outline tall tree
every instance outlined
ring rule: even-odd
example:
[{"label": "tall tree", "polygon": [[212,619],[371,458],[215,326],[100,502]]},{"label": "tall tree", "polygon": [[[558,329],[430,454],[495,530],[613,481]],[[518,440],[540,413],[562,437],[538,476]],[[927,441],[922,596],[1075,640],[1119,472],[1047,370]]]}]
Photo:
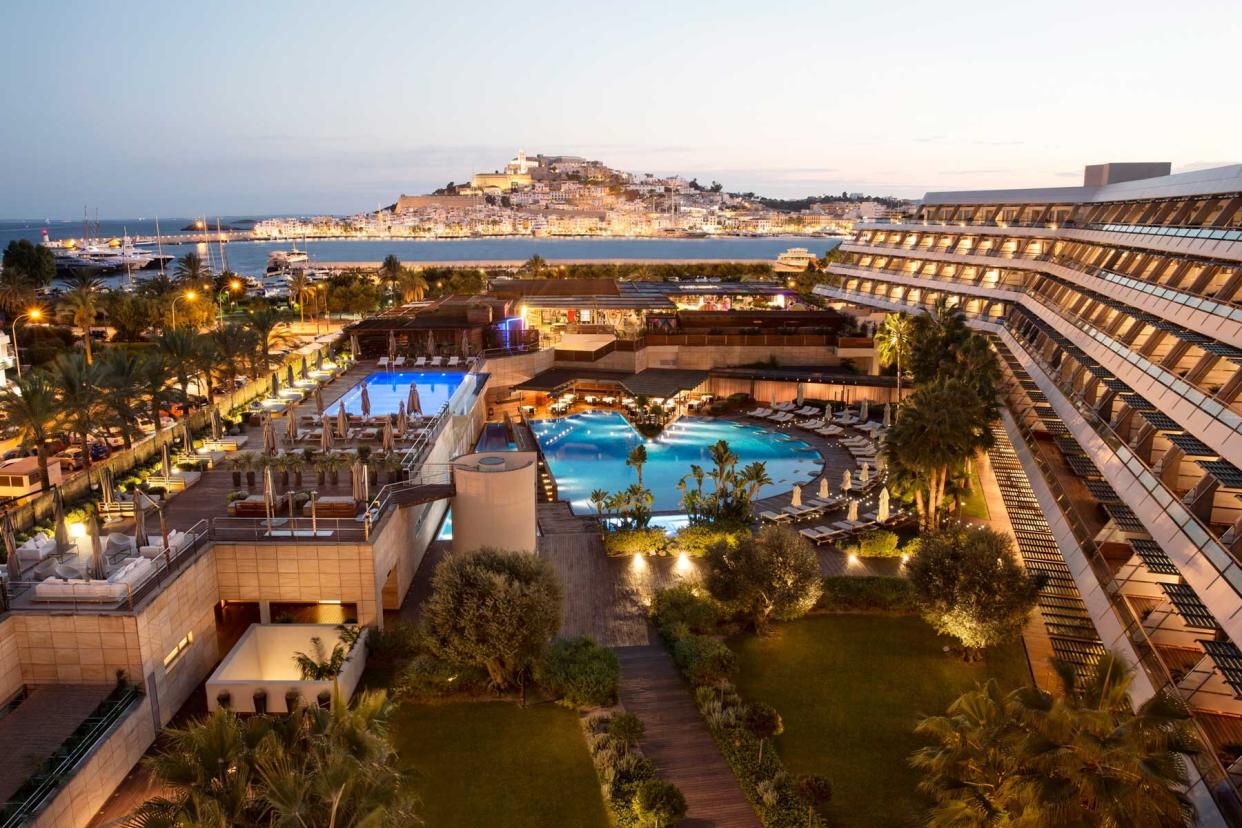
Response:
[{"label": "tall tree", "polygon": [[52,424],[59,410],[58,387],[48,374],[41,370],[27,371],[21,378],[13,377],[0,391],[0,427],[6,436],[17,438],[22,446],[35,449],[43,490],[49,487],[47,442]]},{"label": "tall tree", "polygon": [[398,279],[398,286],[404,302],[413,302],[422,301],[426,296],[429,286],[421,271],[415,268],[406,267],[402,269]]},{"label": "tall tree", "polygon": [[1130,694],[1134,671],[1118,656],[1108,652],[1082,679],[1067,665],[1058,665],[1064,692],[1055,695],[1029,686],[1004,695],[993,681],[958,698],[944,715],[923,719],[916,730],[932,744],[916,752],[910,761],[924,776],[918,787],[935,802],[925,823],[938,828],[984,828],[988,826],[1031,826],[1035,828],[1110,826],[1142,828],[1175,828],[1196,823],[1196,811],[1186,793],[1189,782],[1185,757],[1200,750],[1184,701],[1162,689],[1135,709]]},{"label": "tall tree", "polygon": [[168,369],[175,378],[183,403],[190,398],[188,388],[191,381],[199,372],[202,335],[192,329],[179,327],[163,331],[154,341]]},{"label": "tall tree", "polygon": [[120,431],[125,449],[131,448],[135,437],[141,432],[137,425],[143,398],[136,391],[142,387],[144,377],[141,368],[142,358],[132,350],[122,347],[114,347],[105,352],[98,362],[100,370],[99,382],[104,410],[104,421],[116,425]]},{"label": "tall tree", "polygon": [[102,283],[87,275],[77,277],[68,291],[60,297],[59,303],[61,316],[75,326],[82,329],[84,350],[87,362],[93,361],[91,329],[95,324],[102,299]]},{"label": "tall tree", "polygon": [[983,649],[1013,640],[1019,636],[1038,598],[1040,580],[1027,574],[1016,562],[1010,536],[988,528],[948,530],[922,536],[906,569],[925,620],[939,632],[958,638],[969,657]]},{"label": "tall tree", "polygon": [[380,280],[384,285],[387,291],[391,291],[398,282],[400,277],[403,266],[399,258],[392,254],[390,254],[385,257],[380,266],[378,271]]},{"label": "tall tree", "polygon": [[137,369],[138,380],[135,389],[140,389],[149,407],[151,421],[154,428],[158,430],[161,424],[161,411],[164,403],[168,398],[168,390],[175,378],[165,354],[159,350],[150,350],[142,354]]},{"label": "tall tree", "polygon": [[259,338],[257,344],[264,371],[271,366],[271,350],[274,345],[280,344],[289,340],[289,336],[286,330],[287,326],[280,313],[274,308],[265,304],[257,304],[249,309],[247,313],[247,323]]},{"label": "tall tree", "polygon": [[175,281],[181,286],[192,288],[196,290],[210,291],[213,283],[213,277],[211,269],[197,252],[191,251],[177,259],[174,270]]},{"label": "tall tree", "polygon": [[13,317],[25,311],[35,302],[37,285],[31,278],[19,270],[6,268],[0,274],[0,310]]},{"label": "tall tree", "polygon": [[115,291],[107,294],[103,301],[103,308],[109,323],[114,330],[113,340],[123,342],[136,342],[141,340],[143,334],[152,324],[154,320],[152,301],[143,295]]},{"label": "tall tree", "polygon": [[638,486],[641,488],[643,484],[642,470],[648,459],[648,454],[645,445],[640,443],[632,448],[627,457],[626,461],[626,465],[635,469],[637,477]]},{"label": "tall tree", "polygon": [[103,407],[104,394],[101,386],[102,372],[98,366],[90,362],[84,354],[69,353],[58,356],[51,366],[52,381],[60,388],[60,400],[58,422],[68,431],[79,439],[82,444],[85,467],[88,471],[94,462],[91,453],[91,436],[99,428]]},{"label": "tall tree", "polygon": [[875,336],[876,356],[882,366],[895,366],[897,379],[897,399],[901,400],[902,378],[902,364],[909,361],[911,344],[914,326],[912,318],[904,312],[888,313]]},{"label": "tall tree", "polygon": [[744,619],[758,632],[765,632],[771,620],[787,620],[799,617],[813,608],[822,591],[818,560],[813,550],[799,535],[784,527],[767,526],[756,536],[733,545],[721,544],[708,551],[706,586],[711,595]]},{"label": "tall tree", "polygon": [[506,689],[520,683],[535,659],[559,629],[563,591],[554,571],[545,560],[528,554],[484,548],[474,552],[450,556],[438,566],[433,577],[431,594],[422,611],[423,630],[428,647],[434,655],[454,664],[479,666],[486,669],[495,688]]},{"label": "tall tree", "polygon": [[19,274],[37,287],[49,285],[55,277],[55,263],[52,251],[45,246],[33,243],[25,239],[11,240],[6,247],[0,260],[5,272]]}]

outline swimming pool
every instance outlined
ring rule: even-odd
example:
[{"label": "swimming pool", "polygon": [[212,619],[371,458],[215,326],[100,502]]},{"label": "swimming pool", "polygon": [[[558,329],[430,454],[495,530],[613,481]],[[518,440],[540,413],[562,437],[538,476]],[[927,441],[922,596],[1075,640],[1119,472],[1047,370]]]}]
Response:
[{"label": "swimming pool", "polygon": [[[436,414],[447,404],[466,376],[462,371],[405,371],[401,372],[379,372],[368,375],[364,381],[367,387],[372,415],[396,414],[400,403],[408,399],[410,383],[415,383],[418,390],[423,413],[429,415]],[[341,398],[350,414],[361,414],[361,383],[350,390]],[[334,402],[329,409],[334,412],[338,406]]]},{"label": "swimming pool", "polygon": [[[636,472],[624,463],[632,447],[645,442],[649,459],[643,468],[643,481],[654,497],[653,511],[681,511],[678,481],[690,472],[690,464],[697,464],[710,474],[709,446],[723,438],[738,457],[738,468],[762,460],[773,483],[760,489],[760,498],[789,490],[794,483],[808,483],[821,473],[823,460],[819,452],[805,442],[785,433],[731,421],[684,417],[667,428],[659,437],[645,441],[619,413],[596,411],[553,420],[538,420],[530,423],[556,481],[559,497],[570,502],[573,512],[586,515],[595,511],[588,498],[594,488],[614,492],[637,482]],[[711,490],[710,480],[705,483],[705,490]]]}]

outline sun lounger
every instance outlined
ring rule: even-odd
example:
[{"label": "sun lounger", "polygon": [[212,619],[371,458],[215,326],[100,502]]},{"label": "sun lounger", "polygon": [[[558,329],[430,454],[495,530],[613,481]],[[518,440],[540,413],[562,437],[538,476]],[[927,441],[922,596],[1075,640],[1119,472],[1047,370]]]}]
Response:
[{"label": "sun lounger", "polygon": [[389,368],[389,360],[387,356],[379,358],[377,362],[377,367],[382,369]]},{"label": "sun lounger", "polygon": [[809,406],[804,406],[793,413],[801,416],[818,416],[822,413],[819,409]]},{"label": "sun lounger", "polygon": [[765,417],[773,412],[769,409],[760,407],[752,410],[746,413],[746,416],[751,417]]},{"label": "sun lounger", "polygon": [[783,412],[787,412],[792,411],[797,408],[796,404],[791,402],[784,402],[786,403],[781,403],[774,406],[775,410]]},{"label": "sun lounger", "polygon": [[460,358],[458,356],[454,355],[449,357],[447,364],[447,367],[455,367],[459,366],[460,362]]},{"label": "sun lounger", "polygon": [[440,367],[442,364],[442,357],[436,356],[431,358],[429,365],[431,367]]},{"label": "sun lounger", "polygon": [[822,511],[829,511],[835,509],[844,507],[847,498],[841,497],[834,497],[825,500],[818,498],[812,499],[806,502],[806,504]]},{"label": "sun lounger", "polygon": [[413,363],[414,367],[425,367],[427,364],[427,357],[423,356],[419,356]]},{"label": "sun lounger", "polygon": [[797,520],[817,512],[814,508],[806,506],[794,506],[790,505],[782,508],[782,512]]},{"label": "sun lounger", "polygon": [[766,418],[778,424],[787,422],[794,419],[793,415],[786,412],[777,412]]},{"label": "sun lounger", "polygon": [[816,419],[814,420],[808,420],[797,423],[798,427],[805,429],[814,431],[824,427],[824,421],[821,419]]},{"label": "sun lounger", "polygon": [[393,363],[393,367],[399,368],[404,366],[406,362],[406,358],[403,356],[398,356]]},{"label": "sun lounger", "polygon": [[791,519],[791,515],[775,512],[768,510],[766,510],[759,513],[759,518],[762,520],[774,523],[786,521]]}]

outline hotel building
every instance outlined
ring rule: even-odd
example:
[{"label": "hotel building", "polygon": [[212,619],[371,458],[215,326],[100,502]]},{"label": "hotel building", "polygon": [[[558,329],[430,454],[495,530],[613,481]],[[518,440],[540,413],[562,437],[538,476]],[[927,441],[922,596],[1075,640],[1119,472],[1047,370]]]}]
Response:
[{"label": "hotel building", "polygon": [[815,292],[828,301],[881,311],[933,312],[940,300],[962,309],[972,327],[988,333],[1002,367],[1005,402],[991,458],[1026,568],[1047,576],[1038,612],[1055,656],[1087,665],[1107,647],[1136,665],[1136,704],[1163,688],[1185,699],[1206,749],[1190,763],[1201,824],[1238,824],[1242,769],[1242,400],[1242,165],[1171,175],[1168,164],[1112,164],[1087,167],[1083,187],[928,193],[909,218],[861,224]]}]

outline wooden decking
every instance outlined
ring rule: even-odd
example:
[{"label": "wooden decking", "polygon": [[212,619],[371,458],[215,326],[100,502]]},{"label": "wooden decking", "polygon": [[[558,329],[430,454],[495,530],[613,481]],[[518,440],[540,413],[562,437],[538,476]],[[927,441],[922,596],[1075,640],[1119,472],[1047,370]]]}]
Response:
[{"label": "wooden decking", "polygon": [[658,644],[644,646],[623,647],[616,650],[622,666],[621,701],[627,711],[636,715],[645,723],[645,736],[641,744],[642,750],[654,762],[661,776],[679,787],[687,799],[688,817],[684,826],[736,826],[750,828],[760,825],[736,778],[716,746],[690,695],[691,691],[678,674],[668,653]]}]

